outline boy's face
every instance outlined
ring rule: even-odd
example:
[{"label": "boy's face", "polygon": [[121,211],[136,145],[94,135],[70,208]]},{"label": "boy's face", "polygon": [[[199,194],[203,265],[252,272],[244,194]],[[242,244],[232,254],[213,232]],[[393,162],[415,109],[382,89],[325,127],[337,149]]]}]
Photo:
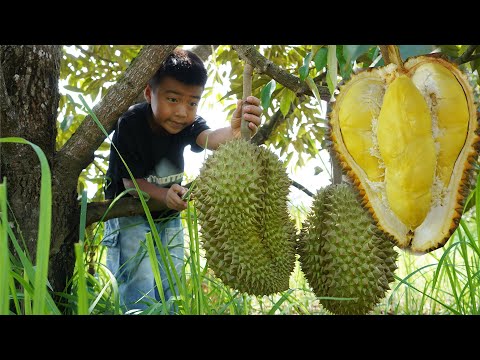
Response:
[{"label": "boy's face", "polygon": [[199,101],[204,90],[202,86],[194,85],[187,85],[178,81],[171,77],[165,77],[154,91],[148,84],[145,90],[145,98],[151,105],[153,114],[154,122],[152,126],[154,130],[160,127],[171,134],[176,134],[194,122]]}]

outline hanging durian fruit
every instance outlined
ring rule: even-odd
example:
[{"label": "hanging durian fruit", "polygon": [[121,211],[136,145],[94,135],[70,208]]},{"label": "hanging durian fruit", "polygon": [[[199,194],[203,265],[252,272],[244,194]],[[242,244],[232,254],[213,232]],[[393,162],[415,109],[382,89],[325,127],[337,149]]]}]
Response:
[{"label": "hanging durian fruit", "polygon": [[[376,226],[370,213],[363,208],[357,194],[351,185],[342,184],[328,186],[318,191],[313,200],[312,209],[308,215],[301,232],[298,246],[299,260],[302,269],[309,284],[320,299],[320,303],[328,310],[335,314],[366,314],[377,304],[382,300],[389,289],[389,284],[393,281],[397,255],[392,244]],[[338,298],[347,298],[351,300],[329,299],[323,297]]]},{"label": "hanging durian fruit", "polygon": [[477,112],[472,89],[466,77],[457,66],[437,55],[411,57],[403,64],[396,46],[389,46],[393,62],[384,67],[374,68],[354,76],[341,88],[330,117],[331,135],[336,155],[363,197],[364,202],[371,212],[380,228],[391,236],[391,240],[401,248],[420,254],[431,251],[443,246],[458,226],[464,203],[470,189],[472,164],[477,158],[479,145]]},{"label": "hanging durian fruit", "polygon": [[[202,236],[202,243],[209,266],[226,285],[243,292],[253,295],[267,295],[289,289],[289,279],[294,267],[296,250],[295,233],[295,223],[289,216],[287,205],[290,182],[284,166],[277,156],[267,149],[253,144],[244,137],[250,138],[248,126],[245,133],[244,121],[242,119],[242,133],[244,138],[233,140],[223,144],[207,158],[201,169],[193,190]],[[244,78],[244,99],[252,91],[247,89]],[[247,64],[250,74],[251,81],[251,69]]]}]

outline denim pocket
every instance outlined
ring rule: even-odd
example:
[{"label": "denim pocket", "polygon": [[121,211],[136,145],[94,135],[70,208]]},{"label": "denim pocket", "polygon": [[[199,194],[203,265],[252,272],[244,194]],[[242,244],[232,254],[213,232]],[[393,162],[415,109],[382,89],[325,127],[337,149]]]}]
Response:
[{"label": "denim pocket", "polygon": [[109,247],[113,247],[117,245],[120,232],[119,231],[120,227],[118,218],[114,218],[108,220],[104,222],[104,236],[101,243],[105,246]]}]

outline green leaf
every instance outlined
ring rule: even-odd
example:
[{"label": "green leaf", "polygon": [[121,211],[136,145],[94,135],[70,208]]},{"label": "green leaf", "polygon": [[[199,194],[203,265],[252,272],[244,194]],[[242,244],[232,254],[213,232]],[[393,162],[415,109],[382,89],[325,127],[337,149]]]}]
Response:
[{"label": "green leaf", "polygon": [[263,109],[267,109],[269,107],[271,99],[271,96],[275,90],[276,86],[276,81],[273,79],[265,85],[261,92],[261,104]]},{"label": "green leaf", "polygon": [[[480,80],[480,59],[477,59],[470,62],[470,63],[472,71],[473,73],[476,69],[477,71],[477,82],[479,82]],[[479,50],[477,50],[473,53],[475,54],[479,54],[480,52]]]},{"label": "green leaf", "polygon": [[73,115],[67,115],[69,116],[65,116],[63,121],[61,122],[60,127],[62,131],[66,131],[71,125],[73,121],[74,117]]},{"label": "green leaf", "polygon": [[451,57],[453,57],[455,58],[459,56],[459,47],[456,45],[439,45],[441,52]]},{"label": "green leaf", "polygon": [[321,173],[322,171],[323,173],[323,169],[321,167],[317,166],[315,166],[314,171],[314,175],[317,175]]},{"label": "green leaf", "polygon": [[331,99],[333,99],[335,90],[337,85],[337,69],[338,61],[337,63],[336,45],[328,45],[327,66],[328,70],[327,79],[327,83],[329,90],[331,94]]},{"label": "green leaf", "polygon": [[338,68],[340,71],[340,75],[345,81],[349,79],[352,71],[352,63],[345,60],[343,52],[345,46],[341,45],[336,47],[336,55],[338,64]]},{"label": "green leaf", "polygon": [[334,93],[335,87],[332,82],[329,76],[327,76],[326,81],[327,81],[327,85],[331,95],[330,102],[334,97]]},{"label": "green leaf", "polygon": [[322,45],[312,45],[312,53],[315,58],[316,53],[317,55],[318,49],[319,51],[322,47]]},{"label": "green leaf", "polygon": [[367,52],[371,48],[376,45],[344,45],[343,48],[343,55],[346,62],[347,63],[349,63],[356,60],[359,56]]},{"label": "green leaf", "polygon": [[[318,103],[320,108],[320,112],[323,113],[322,103],[321,98],[319,93],[318,88],[314,82],[312,78],[308,77],[306,80],[306,82],[312,92],[313,92],[316,99]],[[328,76],[327,78],[327,84],[328,82]]]},{"label": "green leaf", "polygon": [[314,58],[315,67],[317,71],[321,71],[327,64],[327,55],[328,51],[327,48],[323,47],[319,49],[315,55]]},{"label": "green leaf", "polygon": [[63,85],[64,89],[75,92],[83,92],[83,90],[78,88],[78,87],[70,85]]},{"label": "green leaf", "polygon": [[97,150],[100,151],[109,151],[110,149],[110,143],[109,143],[105,141],[106,142],[103,142]]},{"label": "green leaf", "polygon": [[296,97],[295,96],[294,92],[287,88],[284,88],[282,96],[280,103],[280,110],[283,116],[286,117],[290,109],[290,105],[294,99]]},{"label": "green leaf", "polygon": [[310,52],[305,56],[303,65],[299,68],[300,79],[303,81],[308,76],[309,72],[309,65],[312,58],[312,52]]},{"label": "green leaf", "polygon": [[289,152],[285,159],[284,164],[287,165],[288,165],[288,164],[290,161],[294,153],[295,152]]}]

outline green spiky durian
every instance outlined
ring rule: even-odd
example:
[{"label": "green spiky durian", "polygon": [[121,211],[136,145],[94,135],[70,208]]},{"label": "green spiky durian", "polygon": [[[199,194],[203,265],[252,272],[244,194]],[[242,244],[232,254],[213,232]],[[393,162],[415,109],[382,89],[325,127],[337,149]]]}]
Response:
[{"label": "green spiky durian", "polygon": [[298,250],[301,267],[310,285],[318,297],[329,297],[356,298],[356,300],[320,300],[321,304],[329,311],[336,314],[367,314],[382,299],[389,288],[389,283],[393,281],[397,255],[392,244],[374,224],[371,214],[362,207],[356,193],[350,185],[344,184],[330,185],[320,190],[314,197],[312,208],[303,226],[299,242]]},{"label": "green spiky durian", "polygon": [[295,224],[289,217],[287,204],[290,182],[282,163],[275,154],[263,147],[258,147],[243,139],[236,139],[220,146],[205,162],[196,181],[193,193],[195,199],[199,222],[201,226],[202,240],[209,266],[225,284],[235,289],[254,295],[265,295],[289,289],[289,278],[294,266],[296,249],[295,234]]}]

